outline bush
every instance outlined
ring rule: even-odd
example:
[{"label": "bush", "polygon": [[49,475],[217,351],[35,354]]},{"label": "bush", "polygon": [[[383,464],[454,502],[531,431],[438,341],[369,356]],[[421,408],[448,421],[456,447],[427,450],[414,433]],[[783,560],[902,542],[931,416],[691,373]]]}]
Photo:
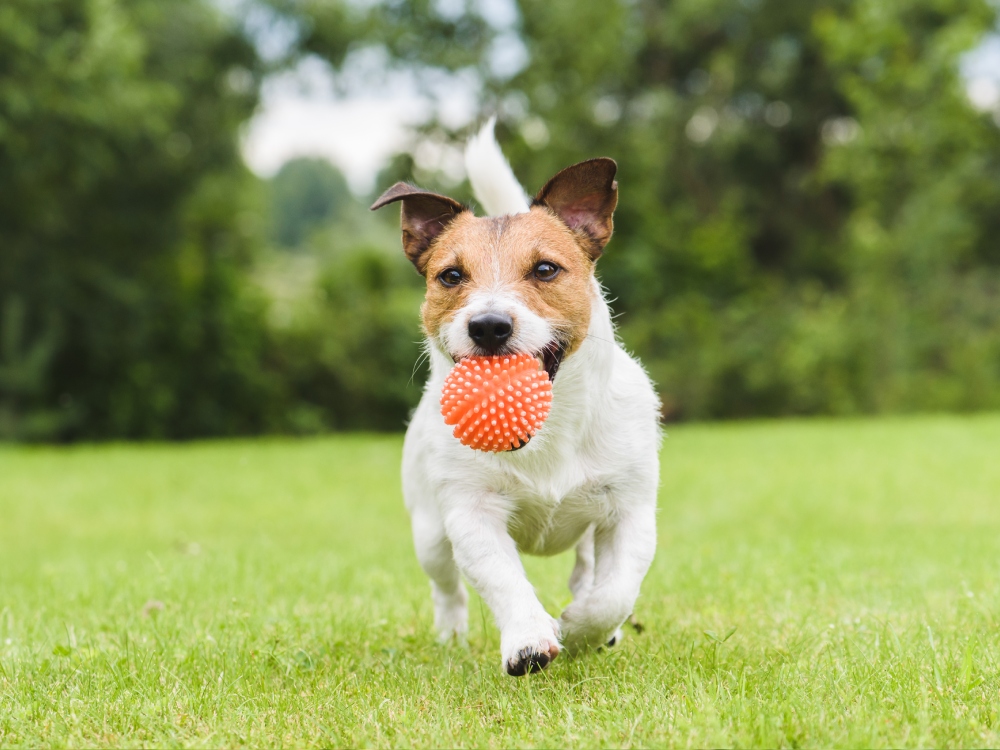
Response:
[{"label": "bush", "polygon": [[216,9],[201,0],[82,3],[59,0],[8,0],[0,13],[0,202],[0,312],[5,341],[0,379],[0,428],[5,436],[37,439],[183,437],[254,432],[269,428],[279,385],[259,367],[267,344],[265,305],[246,277],[260,229],[254,225],[258,186],[243,166],[237,145],[238,128],[255,108],[260,67],[252,47]]},{"label": "bush", "polygon": [[364,245],[343,251],[318,275],[313,297],[300,304],[290,324],[275,330],[275,366],[283,375],[295,405],[287,426],[295,431],[315,431],[323,429],[357,429],[400,430],[419,399],[426,373],[422,362],[418,310],[423,292],[423,282],[401,253]]}]

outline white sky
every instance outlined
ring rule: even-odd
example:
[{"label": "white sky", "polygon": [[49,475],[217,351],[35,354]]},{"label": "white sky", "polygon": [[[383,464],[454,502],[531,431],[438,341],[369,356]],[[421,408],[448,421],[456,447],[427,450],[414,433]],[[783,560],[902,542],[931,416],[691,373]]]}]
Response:
[{"label": "white sky", "polygon": [[[326,63],[314,58],[304,60],[296,71],[271,78],[264,85],[260,110],[248,125],[243,142],[244,157],[251,169],[263,176],[273,175],[287,160],[300,156],[324,156],[340,168],[357,194],[371,192],[378,172],[392,155],[413,144],[410,128],[428,118],[435,110],[450,127],[461,127],[479,115],[478,81],[472,73],[442,80],[432,90],[430,99],[417,93],[412,78],[403,73],[385,75],[377,87],[366,88],[350,81],[338,91]],[[979,110],[994,111],[1000,125],[1000,36],[993,35],[965,59],[962,67],[971,101]],[[527,63],[527,54],[519,40],[511,34],[493,51],[494,72],[511,75]],[[352,64],[360,71],[377,68],[382,61],[363,52]],[[449,157],[453,170],[461,170],[453,155],[425,148],[431,159]]]},{"label": "white sky", "polygon": [[[264,83],[260,109],[248,125],[243,140],[243,155],[250,168],[262,176],[272,176],[287,160],[301,156],[326,157],[342,170],[356,194],[371,192],[378,172],[394,154],[414,145],[411,128],[436,114],[444,124],[455,129],[465,126],[480,114],[479,92],[482,85],[472,70],[430,79],[425,96],[418,93],[414,77],[403,71],[387,73],[385,55],[370,49],[350,54],[336,80],[327,64],[318,58],[306,58],[295,71],[275,76]],[[502,79],[512,77],[528,63],[528,54],[520,38],[512,31],[519,17],[514,0],[471,0],[472,8],[499,34],[489,52],[490,73]],[[248,3],[241,12],[264,57],[277,57],[294,42],[295,31],[265,9]],[[417,162],[444,172],[457,182],[465,176],[459,155],[437,145],[425,143],[415,150]],[[464,13],[470,0],[434,0],[436,11],[444,17]],[[243,0],[214,0],[234,13]]]},{"label": "white sky", "polygon": [[249,124],[243,143],[244,156],[249,166],[261,176],[272,176],[287,160],[300,156],[319,156],[327,158],[341,169],[356,192],[363,193],[370,190],[376,174],[389,158],[407,145],[409,128],[425,119],[430,114],[428,103],[403,85],[391,84],[379,90],[342,95],[335,92],[332,77],[326,65],[318,60],[305,60],[296,72],[277,76],[265,82],[260,110]]}]

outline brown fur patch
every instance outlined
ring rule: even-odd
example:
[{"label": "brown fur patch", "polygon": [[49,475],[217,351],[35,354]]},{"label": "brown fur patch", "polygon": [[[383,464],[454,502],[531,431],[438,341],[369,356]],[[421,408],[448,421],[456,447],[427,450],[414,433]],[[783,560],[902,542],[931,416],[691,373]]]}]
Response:
[{"label": "brown fur patch", "polygon": [[[494,218],[478,218],[467,212],[459,213],[428,250],[426,267],[427,293],[421,310],[425,332],[432,337],[464,306],[469,296],[480,290],[501,286],[516,296],[537,315],[548,320],[555,328],[569,355],[581,344],[590,324],[591,289],[594,265],[584,241],[546,208],[538,205],[528,213]],[[535,279],[532,272],[540,261],[551,261],[562,269],[556,278],[547,282]],[[453,267],[462,271],[465,281],[453,288],[445,287],[438,279],[440,272]]]}]

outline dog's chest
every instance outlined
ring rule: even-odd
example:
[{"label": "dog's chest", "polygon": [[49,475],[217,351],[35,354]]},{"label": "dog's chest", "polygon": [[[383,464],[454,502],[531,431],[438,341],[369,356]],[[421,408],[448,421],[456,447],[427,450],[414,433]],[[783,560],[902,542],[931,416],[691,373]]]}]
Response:
[{"label": "dog's chest", "polygon": [[507,530],[522,552],[538,555],[550,555],[559,553],[574,545],[590,524],[601,519],[607,512],[606,484],[588,477],[576,466],[566,466],[554,476],[520,477],[507,492],[512,504]]}]

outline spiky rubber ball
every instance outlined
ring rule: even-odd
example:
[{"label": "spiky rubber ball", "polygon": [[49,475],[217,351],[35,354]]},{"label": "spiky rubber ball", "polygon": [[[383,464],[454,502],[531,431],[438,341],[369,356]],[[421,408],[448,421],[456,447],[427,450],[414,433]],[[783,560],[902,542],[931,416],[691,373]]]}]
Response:
[{"label": "spiky rubber ball", "polygon": [[466,446],[485,452],[503,452],[521,447],[541,428],[551,409],[552,383],[536,358],[526,353],[507,356],[475,357],[460,360],[447,376],[442,390],[441,409],[446,424],[455,426],[453,435]]}]

